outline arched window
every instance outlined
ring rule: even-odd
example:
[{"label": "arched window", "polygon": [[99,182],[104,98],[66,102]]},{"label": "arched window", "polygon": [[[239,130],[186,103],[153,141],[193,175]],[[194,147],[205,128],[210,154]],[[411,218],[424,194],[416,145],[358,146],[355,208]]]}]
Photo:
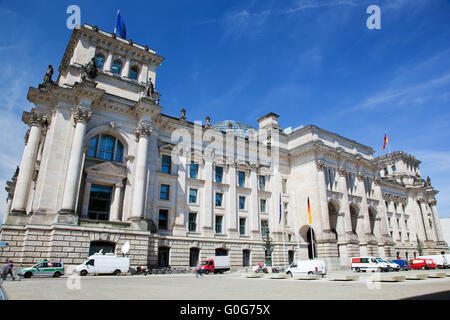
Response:
[{"label": "arched window", "polygon": [[103,55],[99,54],[97,54],[94,59],[95,61],[96,67],[99,68],[103,68],[104,63],[104,59]]},{"label": "arched window", "polygon": [[119,60],[114,60],[111,67],[111,72],[117,74],[121,75],[122,66],[122,62]]},{"label": "arched window", "polygon": [[90,140],[88,152],[88,157],[101,159],[104,160],[118,162],[123,162],[123,152],[124,148],[122,143],[116,138],[110,135],[102,134],[104,135],[98,135],[94,137]]},{"label": "arched window", "polygon": [[137,80],[139,71],[138,67],[134,66],[130,68],[129,77],[131,79]]}]

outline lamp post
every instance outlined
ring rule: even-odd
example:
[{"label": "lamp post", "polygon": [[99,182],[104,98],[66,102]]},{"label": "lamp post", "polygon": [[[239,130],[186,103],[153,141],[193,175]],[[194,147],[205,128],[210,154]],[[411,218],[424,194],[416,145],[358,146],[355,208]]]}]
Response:
[{"label": "lamp post", "polygon": [[272,256],[273,246],[271,243],[270,237],[269,236],[269,232],[267,231],[265,235],[265,239],[263,235],[263,238],[262,238],[264,242],[263,247],[265,251],[265,260],[266,266],[272,266]]}]

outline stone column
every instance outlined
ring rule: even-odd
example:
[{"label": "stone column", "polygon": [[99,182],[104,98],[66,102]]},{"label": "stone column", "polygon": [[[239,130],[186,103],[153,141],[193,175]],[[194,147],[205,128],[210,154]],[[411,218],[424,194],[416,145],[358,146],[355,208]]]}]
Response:
[{"label": "stone column", "polygon": [[368,209],[367,198],[364,181],[364,176],[360,173],[358,173],[357,178],[357,189],[359,194],[362,198],[361,205],[361,210],[358,218],[362,216],[363,226],[363,230],[364,234],[360,241],[360,252],[363,256],[368,254],[368,250],[367,245],[371,234],[370,221]]},{"label": "stone column", "polygon": [[[323,240],[328,240],[330,237],[331,231],[329,217],[328,207],[327,190],[327,186],[325,182],[325,175],[324,171],[326,167],[324,161],[320,160],[316,162],[317,175],[318,179],[319,201],[320,201],[319,206],[321,215],[322,237]],[[316,231],[316,235],[320,235],[320,232]],[[313,222],[314,225],[314,219]]]},{"label": "stone column", "polygon": [[92,112],[79,106],[73,110],[73,117],[75,124],[75,128],[70,155],[65,184],[61,213],[75,213],[76,199],[78,189],[80,174],[82,170],[83,150],[83,142],[86,130],[87,124],[92,115]]},{"label": "stone column", "polygon": [[[254,240],[260,240],[260,217],[259,204],[258,189],[257,166],[252,164],[250,175],[250,186],[251,190],[249,211],[250,227],[250,231]],[[272,226],[269,225],[269,229],[272,229]]]},{"label": "stone column", "polygon": [[233,232],[237,233],[238,238],[238,222],[239,216],[238,218],[237,201],[237,184],[236,163],[230,163],[228,167],[229,189],[229,204],[228,209],[229,207],[228,232],[231,236]]},{"label": "stone column", "polygon": [[387,211],[384,200],[380,184],[380,179],[375,177],[374,182],[374,191],[375,197],[379,202],[377,213],[378,216],[377,219],[380,218],[380,223],[381,235],[383,239],[377,239],[379,242],[383,240],[384,243],[389,237],[390,236],[388,227],[387,222]]},{"label": "stone column", "polygon": [[186,228],[186,224],[188,216],[187,211],[187,190],[186,183],[188,162],[188,158],[187,151],[181,148],[178,155],[178,176],[177,180],[176,201],[175,218],[175,222],[173,228],[173,236],[185,236],[187,232]]},{"label": "stone column", "polygon": [[103,70],[110,72],[111,72],[112,60],[112,53],[110,52],[108,52],[108,54],[106,58],[105,64],[104,65]]},{"label": "stone column", "polygon": [[438,242],[445,242],[444,236],[443,235],[439,217],[436,205],[437,203],[438,202],[434,199],[431,199],[429,203],[434,219],[435,224],[435,228]]},{"label": "stone column", "polygon": [[353,235],[352,228],[350,209],[349,204],[348,191],[346,179],[346,172],[345,168],[339,166],[338,171],[339,179],[338,183],[339,183],[340,192],[343,194],[342,199],[342,206],[341,210],[344,214],[344,230],[347,238],[351,239],[352,235]]},{"label": "stone column", "polygon": [[433,238],[432,235],[428,220],[427,211],[424,198],[420,198],[418,199],[421,211],[422,219],[425,231],[426,241],[432,241]]},{"label": "stone column", "polygon": [[111,212],[110,219],[112,221],[121,221],[119,220],[120,208],[120,204],[122,187],[123,187],[122,183],[117,183],[115,186],[114,196],[111,208]]},{"label": "stone column", "polygon": [[124,77],[128,77],[127,78],[129,77],[130,63],[130,59],[131,58],[127,57],[124,64],[123,71],[122,69],[122,74],[120,74]]},{"label": "stone column", "polygon": [[42,133],[42,127],[46,119],[45,115],[37,111],[33,110],[29,121],[30,129],[28,137],[22,158],[18,175],[11,207],[11,212],[25,213],[26,211],[27,201],[32,180],[35,168],[35,164]]},{"label": "stone column", "polygon": [[214,203],[215,203],[212,184],[213,178],[213,169],[212,158],[205,154],[204,159],[204,178],[205,182],[204,186],[203,203],[203,216],[201,220],[201,227],[203,235],[209,237],[214,235],[214,228],[213,224],[214,218]]},{"label": "stone column", "polygon": [[425,207],[427,211],[427,215],[428,219],[432,221],[432,228],[430,225],[430,229],[431,239],[429,240],[436,241],[437,241],[436,224],[434,220],[433,213],[430,206],[428,201],[425,202]]},{"label": "stone column", "polygon": [[147,157],[148,145],[149,137],[152,131],[152,128],[148,122],[141,119],[136,126],[135,133],[136,138],[138,141],[136,162],[136,166],[134,178],[133,203],[132,210],[130,218],[132,220],[143,220],[145,217],[145,208],[147,176]]}]

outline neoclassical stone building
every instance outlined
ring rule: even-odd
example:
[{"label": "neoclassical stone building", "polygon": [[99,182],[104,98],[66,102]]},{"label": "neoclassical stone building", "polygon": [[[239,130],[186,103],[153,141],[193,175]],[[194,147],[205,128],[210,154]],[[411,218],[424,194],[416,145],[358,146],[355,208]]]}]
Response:
[{"label": "neoclassical stone building", "polygon": [[[263,262],[270,256],[263,246],[263,236],[268,232],[273,248],[271,260],[273,265],[282,265],[296,259],[321,258],[327,260],[329,268],[348,267],[350,256],[363,255],[414,257],[420,251],[432,254],[448,249],[442,235],[435,199],[436,192],[430,182],[421,178],[418,159],[401,151],[375,158],[372,148],[312,125],[294,129],[280,129],[277,114],[270,113],[258,119],[258,129],[232,120],[212,123],[209,117],[202,123],[188,121],[184,109],[178,118],[164,114],[156,87],[156,71],[164,59],[153,50],[87,25],[74,29],[60,65],[58,78],[53,83],[51,67],[42,84],[29,90],[27,98],[35,106],[21,118],[30,127],[25,137],[25,148],[20,166],[7,186],[8,205],[0,237],[11,245],[1,253],[19,263],[31,264],[42,258],[61,260],[67,264],[79,264],[91,253],[100,250],[120,253],[121,246],[127,241],[131,243],[130,255],[132,264],[183,266],[195,265],[199,258],[228,254],[234,269]],[[311,203],[312,225],[308,222],[307,199]]]}]

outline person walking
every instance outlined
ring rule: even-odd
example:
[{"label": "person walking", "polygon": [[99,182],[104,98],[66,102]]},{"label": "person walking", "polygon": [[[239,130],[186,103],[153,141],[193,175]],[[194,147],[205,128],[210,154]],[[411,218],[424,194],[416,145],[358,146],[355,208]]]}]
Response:
[{"label": "person walking", "polygon": [[5,267],[2,276],[3,280],[7,280],[6,279],[9,273],[10,274],[14,282],[15,280],[15,276],[14,278],[13,270],[14,266],[12,260],[11,260],[5,264]]},{"label": "person walking", "polygon": [[200,261],[197,265],[196,269],[195,270],[195,274],[197,279],[200,275],[200,277],[203,277],[203,273],[201,269],[201,266]]}]

